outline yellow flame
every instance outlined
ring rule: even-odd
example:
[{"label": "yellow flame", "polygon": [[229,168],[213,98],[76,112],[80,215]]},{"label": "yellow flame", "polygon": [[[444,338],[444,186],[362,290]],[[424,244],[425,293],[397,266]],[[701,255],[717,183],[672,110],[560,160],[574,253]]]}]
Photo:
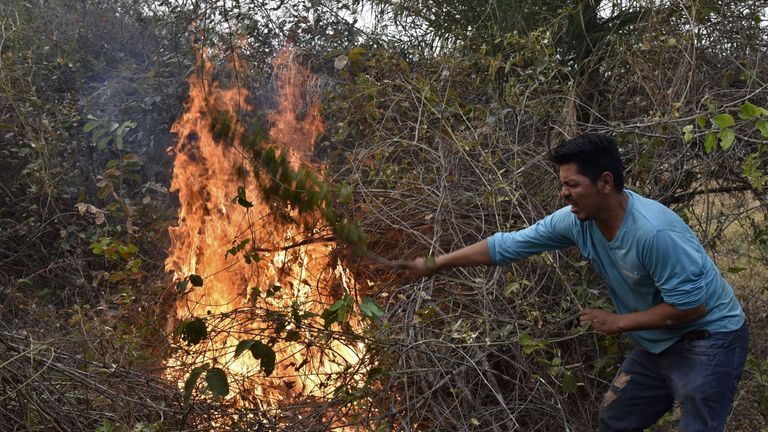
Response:
[{"label": "yellow flame", "polygon": [[[283,331],[298,331],[300,341],[275,340],[273,346],[278,362],[273,376],[265,377],[257,362],[247,353],[235,359],[234,348],[243,339],[258,339],[266,343],[263,335],[274,334],[273,324],[255,318],[265,316],[265,311],[288,311],[296,301],[306,311],[318,314],[343,292],[354,290],[354,281],[347,269],[330,258],[334,244],[308,243],[292,248],[302,234],[270,217],[270,205],[258,201],[258,186],[240,142],[243,130],[235,124],[229,143],[217,140],[211,132],[213,112],[228,113],[231,118],[241,118],[239,110],[249,110],[246,91],[240,88],[225,89],[210,81],[211,66],[205,61],[201,75],[190,79],[190,94],[184,114],[174,123],[172,130],[178,135],[171,189],[178,193],[180,204],[178,225],[169,229],[171,241],[166,267],[179,280],[194,274],[204,277],[204,286],[191,288],[177,303],[175,317],[178,321],[201,316],[215,332],[193,349],[169,361],[171,366],[210,364],[226,369],[235,394],[246,392],[262,406],[274,407],[277,402],[294,395],[328,396],[332,390],[326,379],[359,362],[363,345],[331,341],[329,349],[319,354],[308,342],[310,325],[297,328],[291,323]],[[316,100],[311,100],[299,121],[297,114],[306,103],[303,88],[307,83],[308,74],[291,60],[291,52],[285,50],[275,60],[277,107],[270,117],[270,140],[289,152],[291,165],[308,164],[313,143],[323,128]],[[260,250],[258,262],[246,263],[241,253],[233,255],[226,252],[244,240],[250,240],[245,249],[256,247]],[[254,207],[247,209],[232,200],[242,187]],[[319,328],[317,316],[306,320]]]}]

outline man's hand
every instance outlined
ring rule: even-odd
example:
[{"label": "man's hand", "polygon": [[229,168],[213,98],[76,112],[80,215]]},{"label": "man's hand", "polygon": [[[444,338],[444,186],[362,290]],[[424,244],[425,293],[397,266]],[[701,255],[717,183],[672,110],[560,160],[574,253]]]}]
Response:
[{"label": "man's hand", "polygon": [[430,259],[421,257],[413,260],[400,260],[391,262],[391,267],[400,270],[407,271],[412,277],[417,278],[430,276],[437,271],[437,267],[434,263],[434,258]]},{"label": "man's hand", "polygon": [[579,319],[582,326],[589,326],[596,331],[608,335],[612,335],[620,333],[624,331],[620,323],[621,321],[621,315],[599,309],[586,309],[581,311]]},{"label": "man's hand", "polygon": [[[387,265],[395,269],[406,271],[413,277],[424,277],[429,276],[437,272],[446,270],[457,267],[461,267],[487,265],[492,265],[493,262],[491,258],[487,240],[481,240],[476,243],[469,245],[447,254],[439,255],[435,257],[417,258],[413,260],[402,260],[392,261],[380,258],[374,260],[380,264]],[[373,258],[373,254],[368,256]]]}]

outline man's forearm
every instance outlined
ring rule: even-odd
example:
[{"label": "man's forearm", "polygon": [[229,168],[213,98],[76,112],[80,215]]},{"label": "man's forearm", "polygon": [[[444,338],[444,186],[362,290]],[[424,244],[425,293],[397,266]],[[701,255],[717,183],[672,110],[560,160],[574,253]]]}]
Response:
[{"label": "man's forearm", "polygon": [[706,305],[701,305],[692,309],[682,310],[666,303],[662,303],[643,311],[620,314],[598,309],[584,309],[580,315],[580,321],[584,324],[588,324],[596,331],[607,334],[615,334],[630,331],[656,329],[674,327],[692,322],[706,315]]},{"label": "man's forearm", "polygon": [[662,303],[643,311],[633,312],[619,315],[619,326],[623,331],[644,330],[674,327],[692,322],[700,318],[706,314],[706,306],[703,304],[697,307],[690,309],[682,310],[666,303]]},{"label": "man's forearm", "polygon": [[483,240],[473,244],[454,251],[444,255],[438,256],[435,260],[435,270],[442,270],[457,267],[472,266],[489,265],[493,264],[490,253],[487,240]]}]

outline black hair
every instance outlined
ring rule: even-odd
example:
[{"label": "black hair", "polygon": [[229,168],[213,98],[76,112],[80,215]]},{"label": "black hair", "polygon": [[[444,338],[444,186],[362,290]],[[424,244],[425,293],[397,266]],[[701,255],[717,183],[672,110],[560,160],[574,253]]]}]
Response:
[{"label": "black hair", "polygon": [[600,134],[584,134],[573,138],[557,146],[551,153],[549,159],[557,165],[575,163],[580,174],[586,177],[594,184],[605,171],[612,174],[614,182],[614,188],[618,193],[624,190],[624,170],[617,144],[612,137]]}]

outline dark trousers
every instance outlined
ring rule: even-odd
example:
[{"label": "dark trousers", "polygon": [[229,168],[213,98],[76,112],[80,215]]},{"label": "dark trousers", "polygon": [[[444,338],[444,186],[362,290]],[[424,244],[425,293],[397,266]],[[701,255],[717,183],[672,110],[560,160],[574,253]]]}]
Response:
[{"label": "dark trousers", "polygon": [[701,339],[682,339],[657,355],[636,347],[625,360],[604,399],[599,409],[599,431],[640,431],[651,426],[678,403],[680,411],[679,432],[705,432],[722,431],[729,415],[737,386],[742,374],[746,358],[749,334],[746,322],[740,329],[734,331],[710,333],[708,337]]}]

